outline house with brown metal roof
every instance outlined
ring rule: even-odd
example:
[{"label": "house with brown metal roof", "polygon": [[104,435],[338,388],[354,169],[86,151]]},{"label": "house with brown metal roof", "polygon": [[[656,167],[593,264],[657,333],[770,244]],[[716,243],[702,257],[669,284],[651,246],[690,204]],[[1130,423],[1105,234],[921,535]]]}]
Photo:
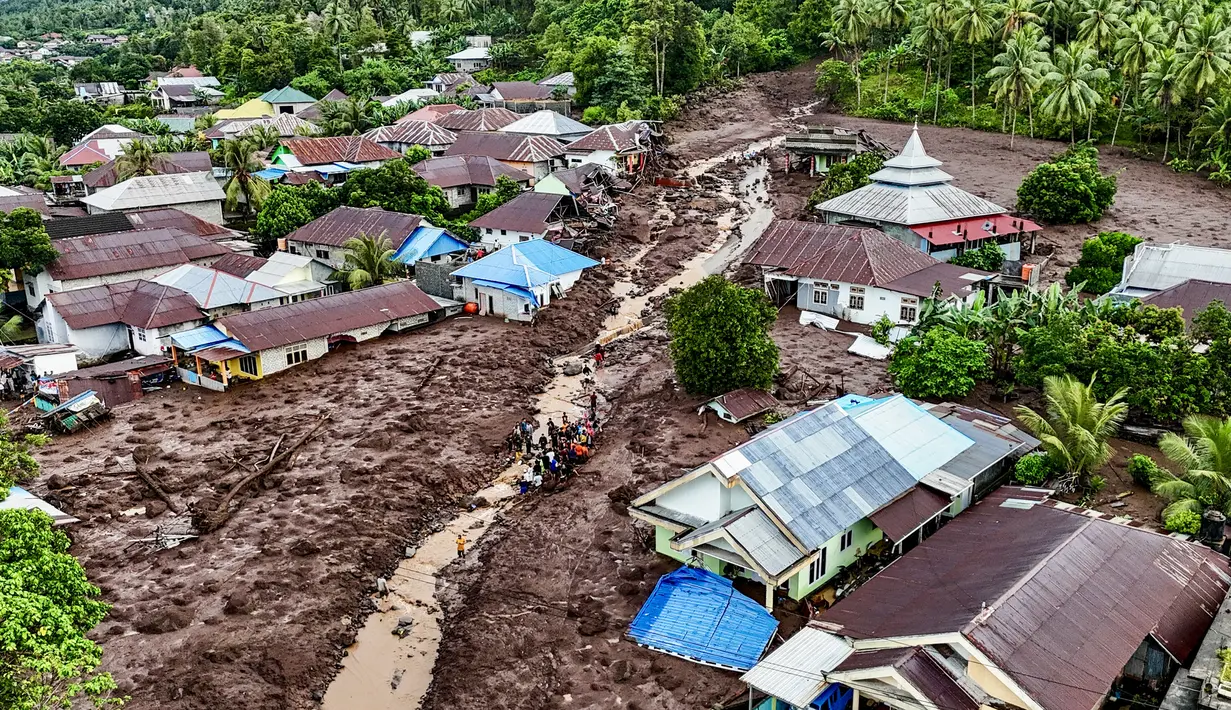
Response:
[{"label": "house with brown metal roof", "polygon": [[520,119],[520,115],[510,110],[502,108],[482,108],[473,110],[462,109],[446,114],[435,121],[436,125],[457,132],[465,131],[478,132],[486,132],[495,131]]},{"label": "house with brown metal roof", "polygon": [[560,98],[555,97],[555,87],[544,85],[529,81],[509,81],[507,82],[494,82],[490,90],[482,100],[487,105],[506,108],[522,114],[532,113],[539,110],[553,110],[567,117],[572,103],[566,90],[562,90]]},{"label": "house with brown metal roof", "polygon": [[341,269],[345,262],[344,244],[349,240],[363,235],[374,236],[383,236],[389,239],[393,249],[397,250],[420,226],[433,226],[420,216],[411,214],[386,211],[379,207],[361,208],[342,206],[286,235],[287,249],[291,254],[304,255],[321,261],[336,269]]},{"label": "house with brown metal roof", "polygon": [[632,120],[621,123],[602,126],[566,146],[566,158],[568,166],[573,167],[590,162],[604,164],[623,174],[639,173],[651,163],[661,148],[661,135],[649,121]]},{"label": "house with brown metal roof", "polygon": [[401,154],[405,154],[412,146],[420,146],[426,148],[435,156],[441,155],[456,141],[457,135],[453,132],[427,121],[399,121],[393,125],[378,127],[364,134],[364,137]]},{"label": "house with brown metal roof", "polygon": [[756,415],[771,410],[778,406],[778,401],[767,392],[753,388],[742,388],[714,398],[701,407],[698,413],[703,413],[708,409],[716,413],[720,418],[732,423],[739,423]]},{"label": "house with brown metal roof", "polygon": [[430,123],[435,123],[443,116],[456,111],[464,110],[463,107],[457,104],[429,104],[409,113],[395,121],[395,125],[401,123],[413,121],[422,121]]},{"label": "house with brown metal roof", "polygon": [[498,248],[535,239],[545,238],[549,233],[561,230],[568,207],[563,196],[548,193],[524,192],[506,203],[470,222],[468,226],[476,230],[482,244]]},{"label": "house with brown metal roof", "polygon": [[[212,171],[212,163],[208,152],[203,151],[156,153],[150,166],[155,174],[166,175]],[[117,167],[114,160],[109,160],[84,175],[84,184],[89,192],[113,186],[120,181]]]},{"label": "house with brown metal roof", "polygon": [[191,295],[177,288],[144,280],[135,280],[48,294],[42,316],[36,323],[36,329],[41,343],[73,344],[89,357],[98,358],[131,349],[147,355],[157,355],[160,351],[160,340],[174,333],[203,325],[208,319]]},{"label": "house with brown metal roof", "polygon": [[907,326],[916,323],[922,301],[931,297],[936,284],[940,283],[942,299],[968,303],[976,297],[982,284],[995,274],[942,262],[889,236],[877,229],[790,220],[776,220],[763,232],[743,262],[761,267],[765,292],[779,305],[793,301],[799,309],[862,324],[872,324],[884,317],[897,324]]},{"label": "house with brown metal roof", "polygon": [[408,280],[223,317],[213,324],[174,336],[172,342],[184,380],[214,389],[224,389],[236,379],[260,379],[293,366],[322,357],[338,344],[363,342],[389,332],[401,332],[444,319],[445,307]]},{"label": "house with brown metal roof", "polygon": [[1048,490],[1006,487],[989,495],[829,609],[803,634],[792,637],[742,678],[754,688],[802,708],[838,684],[892,709],[1010,707],[1032,710],[1087,710],[1101,707],[1112,693],[1127,699],[1164,688],[1178,668],[1191,662],[1231,586],[1231,566],[1226,557],[1193,542],[1142,528],[1139,523],[1052,500]]},{"label": "house with brown metal roof", "polygon": [[459,134],[457,140],[450,146],[444,155],[479,155],[492,158],[531,175],[537,180],[545,177],[553,171],[564,167],[564,147],[560,142],[546,136],[500,133],[484,133],[467,132]]},{"label": "house with brown metal roof", "polygon": [[283,139],[270,155],[271,166],[291,171],[320,172],[333,176],[337,180],[344,179],[345,173],[352,170],[378,167],[390,160],[401,159],[401,154],[362,136],[338,136],[321,138],[296,137]]},{"label": "house with brown metal roof", "polygon": [[55,240],[55,246],[60,255],[37,274],[23,273],[27,305],[32,310],[37,309],[49,293],[70,291],[140,279],[149,279],[182,264],[192,263],[207,266],[232,251],[224,245],[175,228],[160,228],[147,230],[119,232]]},{"label": "house with brown metal roof", "polygon": [[441,188],[451,208],[458,209],[476,204],[478,196],[493,190],[501,176],[517,182],[525,190],[530,184],[533,176],[490,157],[473,155],[455,155],[430,158],[414,165],[413,169],[430,184]]}]

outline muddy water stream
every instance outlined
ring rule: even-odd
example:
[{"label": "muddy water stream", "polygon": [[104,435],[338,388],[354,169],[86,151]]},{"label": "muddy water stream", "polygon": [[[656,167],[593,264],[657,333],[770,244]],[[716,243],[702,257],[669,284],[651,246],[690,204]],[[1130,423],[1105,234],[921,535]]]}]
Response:
[{"label": "muddy water stream", "polygon": [[[441,612],[435,595],[440,571],[456,559],[456,536],[465,535],[468,549],[488,530],[500,512],[517,501],[516,483],[523,467],[515,464],[501,473],[491,485],[475,494],[489,501],[489,505],[461,513],[428,537],[401,563],[388,583],[389,596],[376,598],[377,610],[367,618],[322,701],[323,710],[412,710],[419,706],[430,684],[441,636]],[[665,294],[672,288],[684,288],[722,270],[742,255],[772,220],[773,215],[766,184],[769,167],[765,161],[753,160],[738,183],[725,182],[718,192],[737,202],[717,218],[715,241],[684,264],[679,274],[650,291],[633,296],[638,288],[628,279],[616,280],[612,294],[623,298],[619,311],[605,322],[606,341],[641,327],[640,314],[653,297]],[[566,376],[559,373],[536,399],[537,409],[536,427],[544,427],[549,417],[559,422],[561,413],[568,413],[571,419],[580,419],[588,402],[587,375]],[[694,178],[723,162],[749,151],[760,151],[781,140],[760,142],[689,166],[687,174]],[[410,631],[403,639],[393,633],[401,621],[411,623]],[[633,256],[631,265],[648,255],[652,244]],[[671,219],[675,216],[665,202],[661,212]]]}]

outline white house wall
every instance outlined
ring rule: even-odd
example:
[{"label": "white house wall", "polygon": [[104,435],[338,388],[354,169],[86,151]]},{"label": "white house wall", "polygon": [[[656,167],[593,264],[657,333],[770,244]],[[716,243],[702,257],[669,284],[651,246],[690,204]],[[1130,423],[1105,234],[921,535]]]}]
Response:
[{"label": "white house wall", "polygon": [[520,231],[484,228],[480,238],[480,243],[485,246],[490,246],[497,249],[522,242],[542,238],[546,233],[546,229],[541,233],[519,232]]},{"label": "white house wall", "polygon": [[[286,363],[286,351],[300,344],[294,344],[289,346],[281,346],[260,351],[261,373],[265,376],[287,369],[292,366]],[[307,360],[313,360],[322,357],[328,352],[328,337],[322,337],[306,341],[307,349]]]},{"label": "white house wall", "polygon": [[72,371],[78,368],[77,353],[71,352],[34,356],[31,360],[31,364],[38,376],[54,375]]},{"label": "white house wall", "polygon": [[475,285],[472,279],[464,279],[463,295],[465,300],[473,300],[479,304],[479,314],[484,315],[491,315],[505,317],[511,320],[524,321],[530,321],[533,317],[533,307],[528,313],[526,309],[529,304],[529,299],[510,293],[505,290]]},{"label": "white house wall", "polygon": [[[223,225],[222,206],[222,200],[205,201],[160,205],[164,207],[170,207],[195,216],[212,223],[219,225]],[[87,204],[87,210],[90,215],[118,212],[129,212],[152,207],[145,206],[128,209],[105,210]]]},{"label": "white house wall", "polygon": [[[797,297],[797,307],[803,310],[819,313],[861,324],[870,325],[879,320],[883,315],[896,324],[910,324],[916,322],[921,299],[915,296],[869,286],[864,286],[864,306],[861,310],[849,308],[851,293],[852,284],[837,282],[826,282],[800,279]],[[814,301],[815,283],[827,283],[830,288],[824,290],[827,303],[819,304]],[[907,321],[901,320],[901,308],[904,304],[916,308],[916,320]],[[913,299],[913,303],[908,302],[904,303],[904,299]],[[834,286],[838,288],[835,296]]]},{"label": "white house wall", "polygon": [[52,307],[44,310],[44,317],[37,323],[36,330],[41,343],[71,344],[79,348],[84,355],[90,358],[99,358],[129,349],[130,345],[127,326],[117,323],[79,329],[70,328]]},{"label": "white house wall", "polygon": [[657,498],[654,503],[677,512],[692,516],[709,522],[718,519],[727,513],[731,498],[728,490],[713,474],[705,474],[675,487]]},{"label": "white house wall", "polygon": [[[32,310],[38,307],[44,300],[47,293],[71,291],[141,279],[150,280],[176,267],[173,266],[162,266],[151,268],[76,279],[53,280],[47,270],[40,271],[38,275],[32,278],[27,274],[23,274],[28,307]],[[221,258],[216,256],[189,262],[206,268]],[[32,284],[34,288],[34,295],[30,289]]]}]

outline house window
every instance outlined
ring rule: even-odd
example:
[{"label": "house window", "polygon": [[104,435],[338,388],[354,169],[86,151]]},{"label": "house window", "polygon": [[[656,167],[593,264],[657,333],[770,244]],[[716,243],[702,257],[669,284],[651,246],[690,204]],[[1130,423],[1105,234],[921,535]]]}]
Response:
[{"label": "house window", "polygon": [[296,246],[292,244],[291,244],[289,245],[288,246],[288,252],[292,254],[296,255],[300,254]]},{"label": "house window", "polygon": [[255,355],[246,355],[239,358],[239,367],[240,371],[249,375],[258,376],[256,359]]},{"label": "house window", "polygon": [[814,304],[821,305],[827,304],[828,300],[828,293],[821,284],[818,284],[814,287],[812,300]]},{"label": "house window", "polygon": [[32,297],[38,297],[33,283],[27,283],[26,286],[28,294]]},{"label": "house window", "polygon": [[329,251],[326,249],[316,249],[315,252],[316,258],[321,259],[329,259]]},{"label": "house window", "polygon": [[286,358],[288,366],[304,362],[308,360],[307,343],[301,344],[289,347],[286,352]]},{"label": "house window", "polygon": [[503,229],[501,229],[500,232],[501,236],[503,236],[507,235],[507,230]]},{"label": "house window", "polygon": [[853,530],[847,530],[842,536],[840,542],[840,550],[844,551],[852,545],[853,541]]},{"label": "house window", "polygon": [[138,341],[143,342],[147,342],[147,334],[145,329],[139,328],[134,328],[133,330]]},{"label": "house window", "polygon": [[493,233],[493,229],[491,228],[486,228],[485,231],[487,235],[492,235]]},{"label": "house window", "polygon": [[864,296],[862,295],[852,293],[849,297],[849,307],[854,310],[860,310],[864,308]]},{"label": "house window", "polygon": [[817,556],[811,563],[809,567],[808,580],[809,585],[813,584],[825,574],[827,563],[827,548],[822,548]]},{"label": "house window", "polygon": [[900,319],[905,322],[914,322],[917,317],[917,308],[913,306],[902,305],[900,311]]}]

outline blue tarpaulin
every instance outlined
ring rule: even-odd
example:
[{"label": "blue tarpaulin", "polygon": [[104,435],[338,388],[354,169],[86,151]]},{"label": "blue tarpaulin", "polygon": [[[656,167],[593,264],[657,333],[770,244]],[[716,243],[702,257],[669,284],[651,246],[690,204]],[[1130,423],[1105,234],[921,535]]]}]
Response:
[{"label": "blue tarpaulin", "polygon": [[170,335],[171,342],[183,350],[192,350],[219,343],[229,339],[227,335],[212,325],[205,325],[194,329]]},{"label": "blue tarpaulin", "polygon": [[742,671],[749,670],[757,663],[773,636],[779,622],[761,605],[733,588],[731,581],[703,569],[682,568],[660,578],[654,590],[631,624],[628,635],[640,645],[702,664]]},{"label": "blue tarpaulin", "polygon": [[398,249],[391,259],[396,262],[410,264],[420,259],[424,259],[444,254],[465,251],[469,245],[440,228],[431,228],[420,226],[413,231],[410,236]]}]

